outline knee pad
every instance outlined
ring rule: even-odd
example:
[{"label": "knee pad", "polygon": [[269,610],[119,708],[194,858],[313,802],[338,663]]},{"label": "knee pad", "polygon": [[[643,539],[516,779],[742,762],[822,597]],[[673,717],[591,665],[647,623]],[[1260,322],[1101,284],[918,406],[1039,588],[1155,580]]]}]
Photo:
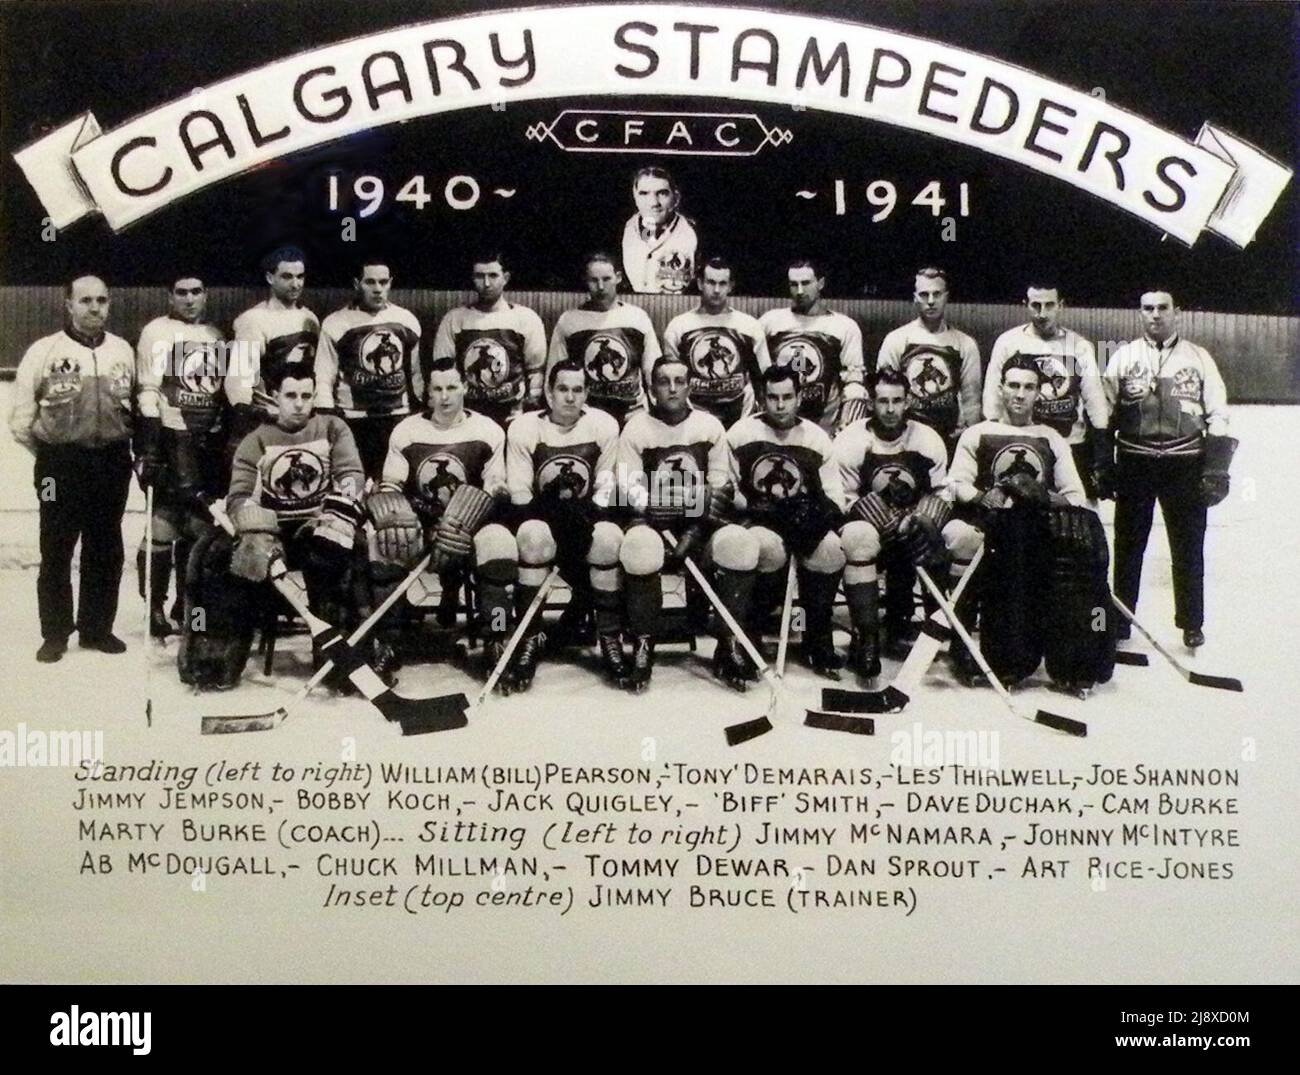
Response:
[{"label": "knee pad", "polygon": [[810,555],[803,560],[803,565],[808,571],[824,574],[833,574],[843,570],[847,561],[838,535],[831,531],[824,536]]},{"label": "knee pad", "polygon": [[532,519],[524,522],[519,526],[515,536],[520,564],[534,566],[548,565],[554,561],[557,550],[556,541],[548,524],[540,520]]},{"label": "knee pad", "polygon": [[958,562],[969,562],[975,555],[983,544],[984,536],[980,529],[962,520],[950,520],[942,529],[941,534],[945,547],[952,558]]},{"label": "knee pad", "polygon": [[709,550],[711,562],[718,567],[739,572],[752,572],[759,566],[759,541],[751,532],[737,525],[725,525],[716,532],[710,541]]},{"label": "knee pad", "polygon": [[665,557],[665,551],[663,541],[659,534],[649,527],[639,525],[634,527],[624,535],[619,554],[619,562],[628,576],[642,576],[654,574],[662,570]]},{"label": "knee pad", "polygon": [[477,575],[489,581],[505,585],[515,581],[518,573],[518,550],[515,538],[508,529],[499,524],[487,524],[474,537],[475,564]]},{"label": "knee pad", "polygon": [[866,521],[854,520],[844,526],[840,534],[840,542],[844,556],[849,563],[855,565],[863,565],[875,562],[879,557],[882,546],[880,535],[876,527]]},{"label": "knee pad", "polygon": [[752,527],[749,532],[758,540],[759,550],[757,568],[761,573],[768,573],[780,570],[785,567],[787,560],[785,545],[779,535],[765,527]]},{"label": "knee pad", "polygon": [[612,569],[618,566],[621,547],[624,537],[622,530],[614,523],[606,521],[596,522],[593,533],[592,542],[587,554],[587,562],[594,569]]}]

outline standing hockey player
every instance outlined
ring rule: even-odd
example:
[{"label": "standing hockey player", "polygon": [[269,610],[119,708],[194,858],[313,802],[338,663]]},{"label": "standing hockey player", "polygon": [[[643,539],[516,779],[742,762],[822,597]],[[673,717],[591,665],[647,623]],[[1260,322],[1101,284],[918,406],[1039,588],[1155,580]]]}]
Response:
[{"label": "standing hockey player", "polygon": [[[203,689],[228,689],[237,685],[248,656],[254,630],[271,597],[266,586],[273,560],[282,556],[288,568],[301,568],[311,611],[342,631],[356,618],[349,591],[354,544],[363,515],[359,500],[364,478],[352,433],[338,416],[312,414],[315,387],[312,365],[292,363],[272,367],[263,380],[277,408],[276,422],[263,424],[243,438],[236,452],[225,508],[234,530],[234,538],[217,529],[198,541],[190,566],[179,666],[182,681]],[[190,610],[202,610],[202,624],[196,624]]]},{"label": "standing hockey player", "polygon": [[[648,689],[654,661],[654,633],[662,608],[661,572],[665,564],[664,530],[672,533],[676,544],[670,558],[677,565],[699,554],[710,529],[719,524],[723,505],[730,501],[729,470],[725,432],[717,418],[690,405],[690,369],[681,361],[665,355],[655,365],[651,379],[652,406],[632,416],[619,438],[617,471],[625,503],[631,506],[636,520],[625,533],[618,555],[624,575],[625,623],[633,642],[632,667],[627,680],[628,689],[637,694]],[[740,528],[726,525],[714,535],[710,548],[714,565],[752,571],[754,564],[748,562],[751,550],[731,548],[735,543],[725,535]]]},{"label": "standing hockey player", "polygon": [[686,290],[693,277],[698,238],[692,222],[680,213],[681,192],[668,172],[663,168],[651,166],[640,169],[634,177],[632,189],[637,211],[625,224],[622,241],[623,269],[630,287],[640,294],[679,294]]},{"label": "standing hockey player", "polygon": [[386,457],[389,439],[396,424],[421,406],[424,395],[418,348],[421,332],[419,321],[409,310],[388,301],[393,279],[388,262],[382,258],[364,259],[354,280],[355,299],[347,306],[328,315],[322,325],[315,361],[318,413],[337,414],[347,422],[355,437],[367,479],[377,483]]},{"label": "standing hockey player", "polygon": [[919,270],[915,277],[913,298],[918,310],[918,318],[886,334],[878,355],[877,370],[891,368],[901,371],[909,385],[909,411],[912,417],[934,427],[944,439],[950,453],[962,431],[980,420],[981,406],[980,355],[975,341],[967,334],[948,325],[945,312],[949,297],[949,279],[942,269],[927,267]]},{"label": "standing hockey player", "polygon": [[[514,536],[505,526],[493,521],[506,498],[505,435],[494,421],[465,408],[466,381],[453,358],[435,359],[429,373],[427,409],[399,422],[390,440],[380,491],[367,497],[366,508],[375,530],[371,554],[371,577],[377,603],[411,568],[427,547],[433,554],[432,567],[440,576],[445,593],[458,589],[466,569],[473,566],[478,584],[479,608],[489,661],[494,665],[503,650],[511,622],[508,588],[516,581],[518,552]],[[388,647],[396,643],[400,620],[394,611],[383,626],[381,640]],[[500,689],[509,690],[508,678]]]},{"label": "standing hockey player", "polygon": [[[518,522],[516,533],[520,569],[515,590],[516,615],[522,617],[555,563],[572,591],[564,616],[570,626],[594,607],[598,642],[604,666],[613,684],[625,686],[630,671],[622,649],[619,559],[623,531],[605,516],[614,473],[619,431],[617,420],[604,411],[585,406],[588,378],[582,363],[565,359],[550,368],[547,375],[547,411],[522,414],[507,430],[506,470],[511,499]],[[541,616],[536,615],[518,648],[508,674],[512,690],[526,690],[531,684],[544,640]]]},{"label": "standing hockey player", "polygon": [[137,347],[137,413],[135,434],[138,475],[142,488],[155,488],[151,546],[139,548],[137,564],[141,597],[146,591],[144,572],[150,572],[150,635],[160,639],[177,631],[164,612],[175,553],[176,598],[171,617],[179,621],[188,557],[195,541],[212,526],[207,505],[224,495],[229,479],[226,450],[228,412],[223,385],[226,359],[222,332],[205,320],[207,295],[203,280],[191,274],[176,277],[169,292],[169,313],[151,320],[143,329]]},{"label": "standing hockey player", "polygon": [[[818,674],[836,680],[842,663],[833,646],[832,608],[846,560],[837,533],[843,522],[844,493],[831,439],[817,423],[799,416],[802,408],[802,385],[794,364],[773,364],[762,374],[763,413],[739,420],[727,433],[738,495],[752,537],[757,539],[752,623],[759,624],[771,611],[782,594],[787,556],[796,557],[800,600],[804,616],[803,639],[798,653],[802,662]],[[729,683],[741,672],[751,678],[754,672],[742,650],[729,648],[717,671]]]},{"label": "standing hockey player", "polygon": [[230,451],[234,451],[245,435],[264,421],[278,421],[278,410],[267,393],[267,378],[289,362],[313,366],[320,328],[318,316],[300,304],[305,288],[305,255],[297,247],[282,247],[272,252],[263,261],[264,277],[270,289],[268,298],[240,314],[233,324],[233,347],[227,364],[225,388],[227,398],[233,409]]},{"label": "standing hockey player", "polygon": [[940,534],[952,515],[950,502],[936,494],[946,481],[947,451],[940,436],[931,427],[907,417],[907,384],[898,370],[880,370],[871,381],[872,417],[850,425],[835,438],[834,446],[850,520],[840,532],[846,560],[844,586],[851,624],[850,668],[865,679],[880,674],[878,623],[878,567],[885,568],[886,588],[885,611],[886,656],[902,660],[915,638],[913,589],[916,581],[914,563],[933,564],[943,547]]},{"label": "standing hockey player", "polygon": [[767,311],[760,319],[772,364],[792,367],[802,387],[800,416],[816,422],[829,434],[868,414],[864,378],[864,363],[861,331],[855,320],[841,313],[831,311],[823,297],[826,281],[825,273],[811,260],[804,258],[789,263],[787,275],[791,306]]},{"label": "standing hockey player", "polygon": [[770,363],[763,328],[755,318],[734,308],[729,301],[735,282],[731,262],[721,257],[712,257],[701,264],[698,275],[700,302],[696,307],[673,318],[664,331],[664,352],[689,364],[691,371],[691,401],[694,406],[712,413],[728,428],[754,408],[754,385],[762,369]]},{"label": "standing hockey player", "polygon": [[[1033,674],[1045,655],[1051,679],[1073,689],[1108,681],[1114,661],[1113,617],[1105,615],[1099,629],[1097,610],[1110,608],[1106,580],[1108,555],[1104,531],[1096,514],[1086,507],[1086,497],[1068,445],[1054,428],[1033,421],[1043,373],[1032,356],[1006,360],[1002,369],[1002,404],[1006,420],[984,420],[962,433],[945,488],[957,506],[957,518],[943,529],[944,542],[954,562],[954,579],[962,574],[982,542],[987,542],[986,557],[957,604],[958,616],[971,629],[977,612],[981,620],[980,647],[994,673],[1008,685]],[[979,674],[966,648],[955,646],[955,667],[963,682],[976,682]]]},{"label": "standing hockey player", "polygon": [[87,276],[74,279],[65,290],[65,328],[30,345],[17,367],[10,427],[15,440],[35,456],[34,482],[39,503],[40,559],[37,590],[42,642],[35,658],[42,663],[54,663],[63,657],[75,623],[70,568],[77,543],[81,542],[80,585],[75,621],[80,646],[111,654],[125,652],[125,644],[112,633],[124,556],[121,525],[130,483],[134,355],[128,342],[105,331],[110,308],[109,288],[99,277]]},{"label": "standing hockey player", "polygon": [[548,358],[548,374],[555,364],[566,360],[578,363],[585,370],[587,404],[611,414],[622,427],[631,411],[646,407],[643,369],[650,369],[661,353],[659,342],[649,316],[639,307],[619,299],[617,293],[622,277],[610,255],[598,252],[589,255],[584,263],[584,281],[589,297],[580,307],[561,313],[552,333]]},{"label": "standing hockey player", "polygon": [[[1104,385],[1114,407],[1113,425],[1118,452],[1115,523],[1115,587],[1117,596],[1134,612],[1138,603],[1143,559],[1156,501],[1160,503],[1171,550],[1176,626],[1183,631],[1184,645],[1193,650],[1204,643],[1204,539],[1208,507],[1219,504],[1229,493],[1229,465],[1238,442],[1228,435],[1227,391],[1214,361],[1205,349],[1180,337],[1178,330],[1179,309],[1169,291],[1155,289],[1140,296],[1144,335],[1118,349],[1107,364]],[[1120,637],[1128,637],[1127,621],[1120,628]]]},{"label": "standing hockey player", "polygon": [[1030,355],[1038,365],[1043,377],[1034,415],[1035,422],[1051,426],[1067,440],[1089,499],[1096,502],[1100,491],[1109,497],[1113,491],[1113,439],[1109,429],[1109,408],[1091,342],[1059,324],[1064,304],[1056,287],[1029,286],[1025,295],[1030,321],[1000,334],[993,347],[984,380],[983,417],[996,420],[1005,417],[1002,406],[1001,369],[1007,360],[1018,355]]}]

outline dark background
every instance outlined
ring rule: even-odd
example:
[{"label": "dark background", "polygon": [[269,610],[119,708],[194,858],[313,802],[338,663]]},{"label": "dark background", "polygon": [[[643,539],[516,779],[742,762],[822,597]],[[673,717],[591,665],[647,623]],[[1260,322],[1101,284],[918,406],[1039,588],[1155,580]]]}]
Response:
[{"label": "dark background", "polygon": [[[402,285],[449,288],[466,285],[472,250],[500,244],[512,255],[515,287],[573,289],[582,252],[617,247],[630,208],[629,178],[641,163],[663,163],[678,177],[705,251],[727,252],[737,261],[746,294],[778,293],[787,256],[808,251],[829,264],[832,294],[906,298],[916,266],[935,261],[954,272],[954,296],[966,302],[1016,302],[1030,276],[1053,272],[1075,305],[1133,307],[1138,292],[1157,284],[1172,288],[1185,308],[1292,315],[1296,309],[1297,195],[1293,181],[1246,251],[1206,233],[1191,250],[1143,222],[1064,183],[978,151],[894,127],[817,112],[698,99],[612,98],[510,104],[502,114],[483,108],[381,129],[304,153],[212,187],[115,235],[101,218],[78,222],[49,244],[40,239],[41,206],[11,157],[15,149],[89,108],[106,129],[195,88],[316,46],[390,27],[517,4],[391,1],[382,5],[234,0],[0,4],[0,285],[53,284],[91,267],[117,285],[157,284],[167,272],[192,266],[212,284],[256,284],[258,258],[282,241],[306,248],[312,285],[347,284],[356,252],[377,246],[390,252]],[[1209,119],[1294,166],[1297,143],[1297,9],[1290,3],[770,3],[764,6],[849,19],[945,41],[1011,62],[1086,91],[1101,86],[1109,100],[1189,139]],[[565,106],[750,112],[794,132],[794,142],[739,159],[571,154],[524,139],[527,125],[552,118]],[[341,242],[339,216],[326,209],[327,174],[339,171],[345,195],[355,174],[382,176],[389,195],[381,212],[358,223],[358,243]],[[954,216],[958,182],[970,183],[972,216],[958,219],[958,241],[945,244],[930,209],[907,204],[928,180],[940,179]],[[446,179],[461,172],[476,176],[485,194],[476,209],[453,213],[441,198]],[[900,202],[888,220],[873,224],[862,192],[873,178],[892,180]],[[422,211],[391,200],[403,182],[420,172],[434,200]],[[833,179],[845,179],[848,215],[833,215]],[[495,186],[518,190],[508,202],[490,194]],[[802,187],[820,192],[813,202],[793,196]]]}]

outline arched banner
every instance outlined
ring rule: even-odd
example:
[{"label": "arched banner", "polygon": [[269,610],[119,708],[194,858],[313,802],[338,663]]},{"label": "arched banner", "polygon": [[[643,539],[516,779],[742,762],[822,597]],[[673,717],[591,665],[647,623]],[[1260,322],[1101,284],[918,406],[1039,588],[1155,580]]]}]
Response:
[{"label": "arched banner", "polygon": [[[177,200],[275,159],[381,125],[509,101],[658,95],[738,100],[823,110],[904,127],[995,154],[1083,189],[1190,245],[1207,228],[1241,247],[1249,243],[1291,177],[1291,171],[1251,145],[1206,122],[1192,141],[1114,105],[1011,64],[940,42],[858,24],[744,8],[628,4],[573,7],[541,7],[416,24],[318,48],[216,83],[104,132],[90,111],[14,154],[57,228],[99,211],[116,231]],[[719,152],[754,151],[783,133],[758,123],[757,133],[732,126],[718,133]],[[562,116],[529,132],[535,139],[569,137],[579,147],[597,128],[585,113],[559,131]]]}]

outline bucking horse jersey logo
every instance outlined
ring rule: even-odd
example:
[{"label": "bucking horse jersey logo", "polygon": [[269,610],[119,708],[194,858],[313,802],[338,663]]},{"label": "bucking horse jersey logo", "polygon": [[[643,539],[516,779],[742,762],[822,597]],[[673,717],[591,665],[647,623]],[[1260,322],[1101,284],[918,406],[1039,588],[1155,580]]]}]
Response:
[{"label": "bucking horse jersey logo", "polygon": [[931,426],[944,435],[952,434],[961,418],[956,388],[961,364],[960,354],[956,348],[925,343],[915,343],[908,346],[900,361],[900,368],[908,385],[909,410],[912,416]]},{"label": "bucking horse jersey logo", "polygon": [[890,504],[898,506],[909,506],[916,503],[921,493],[916,476],[908,466],[898,462],[890,462],[878,466],[871,475],[869,489],[883,497]]},{"label": "bucking horse jersey logo", "polygon": [[368,333],[359,346],[357,361],[359,370],[378,378],[388,377],[401,372],[403,365],[403,348],[401,342],[390,328],[380,328]]},{"label": "bucking horse jersey logo", "polygon": [[622,339],[612,334],[597,331],[587,342],[582,355],[582,363],[590,379],[597,382],[610,383],[619,382],[627,376],[630,364],[627,349]]},{"label": "bucking horse jersey logo", "polygon": [[783,453],[767,453],[757,457],[750,470],[750,485],[763,496],[770,500],[783,500],[800,494],[803,490],[803,480],[798,466]]},{"label": "bucking horse jersey logo", "polygon": [[586,497],[592,489],[590,462],[580,455],[572,453],[556,453],[540,464],[536,480],[539,491],[546,495],[561,499],[577,500]]},{"label": "bucking horse jersey logo", "polygon": [[1036,482],[1047,484],[1045,463],[1033,446],[1023,444],[1010,444],[997,451],[992,460],[991,471],[994,485],[1018,475],[1025,475]]},{"label": "bucking horse jersey logo", "polygon": [[1031,359],[1040,371],[1039,393],[1034,405],[1034,421],[1051,426],[1065,437],[1069,434],[1077,416],[1080,393],[1080,381],[1073,357],[1055,353],[1040,354],[1017,353],[1010,361]]},{"label": "bucking horse jersey logo", "polygon": [[456,455],[436,452],[425,457],[416,469],[415,478],[419,498],[426,506],[440,510],[444,508],[457,487],[465,482],[467,477],[463,463]]},{"label": "bucking horse jersey logo", "polygon": [[294,447],[275,454],[267,470],[264,488],[272,502],[269,506],[288,510],[305,508],[323,496],[327,469],[320,457],[309,448]]}]

